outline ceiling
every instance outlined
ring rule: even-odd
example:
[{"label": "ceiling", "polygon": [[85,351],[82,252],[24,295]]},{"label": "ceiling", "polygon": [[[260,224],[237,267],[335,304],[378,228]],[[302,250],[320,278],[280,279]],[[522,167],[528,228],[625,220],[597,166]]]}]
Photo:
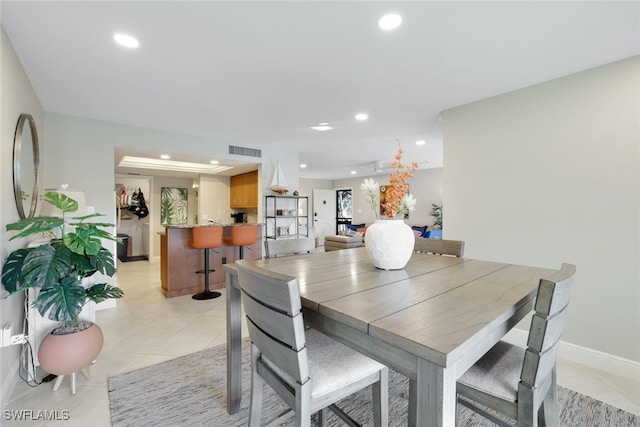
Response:
[{"label": "ceiling", "polygon": [[[300,152],[300,161],[309,165],[299,173],[304,178],[336,179],[350,177],[353,169],[363,176],[372,175],[374,161],[391,161],[399,139],[406,152],[404,160],[422,162],[423,167],[440,167],[443,163],[441,116],[443,110],[640,54],[640,2],[456,2],[226,1],[104,1],[0,1],[0,19],[45,110],[211,138],[211,142],[258,148],[274,147]],[[404,23],[394,31],[384,32],[377,27],[378,18],[389,11],[401,14]],[[114,44],[112,35],[121,31],[138,37],[141,46],[133,51]],[[335,129],[322,133],[309,128],[326,121]],[[370,116],[366,122],[357,122],[353,116],[362,111]],[[177,147],[173,159],[183,160]],[[416,140],[425,140],[425,145],[415,146]]]}]

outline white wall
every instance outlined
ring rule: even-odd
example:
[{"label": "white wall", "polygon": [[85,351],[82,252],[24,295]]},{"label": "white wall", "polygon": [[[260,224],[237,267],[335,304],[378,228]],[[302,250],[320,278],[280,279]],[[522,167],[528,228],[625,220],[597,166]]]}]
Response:
[{"label": "white wall", "polygon": [[224,223],[229,223],[234,221],[230,216],[233,211],[230,209],[230,178],[225,176],[203,175],[199,178],[198,201],[198,218],[200,223],[204,223],[208,219],[219,219]]},{"label": "white wall", "polygon": [[[411,225],[427,225],[432,228],[434,218],[430,215],[432,203],[442,203],[443,197],[443,168],[435,168],[415,171],[413,178],[409,178],[410,191],[417,198],[416,208],[405,222]],[[388,184],[387,173],[382,175],[366,176],[332,181],[333,188],[340,189],[352,188],[353,200],[353,218],[352,223],[372,223],[375,217],[360,189],[361,183],[367,178],[372,178],[381,185]]]},{"label": "white wall", "polygon": [[[299,183],[299,195],[309,197],[308,202],[308,224],[312,227],[314,227],[313,214],[313,189],[332,189],[333,185],[331,180],[300,178]],[[311,232],[315,235],[315,230],[311,230]]]},{"label": "white wall", "polygon": [[449,110],[444,112],[444,231],[445,238],[466,240],[465,255],[469,257],[556,268],[563,262],[576,263],[577,271],[564,341],[640,362],[640,251],[639,247],[640,235],[640,57],[629,59]]},{"label": "white wall", "polygon": [[[43,121],[44,114],[41,104],[16,55],[3,28],[0,33],[0,129],[0,198],[2,202],[0,208],[0,263],[4,265],[4,260],[10,252],[26,245],[25,239],[19,239],[9,242],[9,236],[5,231],[5,224],[14,222],[19,219],[14,200],[12,171],[13,143],[15,129],[18,118],[21,113],[31,114],[35,120],[40,140],[41,148],[46,142]],[[17,378],[20,345],[0,349],[0,407],[4,408],[14,388]],[[23,306],[24,298],[20,296],[13,296],[7,299],[0,299],[0,324],[11,323],[18,332],[21,328],[23,317]],[[3,297],[5,292],[3,287],[1,293]]]},{"label": "white wall", "polygon": [[[291,187],[296,187],[298,180],[298,153],[289,152],[281,153],[262,147],[262,158],[228,155],[228,143],[196,136],[136,127],[57,113],[45,112],[48,147],[54,147],[46,150],[43,161],[48,167],[43,180],[46,187],[54,187],[62,183],[68,183],[70,187],[84,190],[87,195],[87,205],[95,206],[97,212],[107,213],[106,220],[115,222],[114,195],[114,148],[120,147],[161,152],[176,152],[223,159],[241,160],[252,163],[262,163],[260,181],[264,187],[269,185],[277,157]],[[195,195],[191,190],[193,181],[190,179],[181,186],[190,188],[190,196],[195,198],[188,203],[195,208],[189,212],[189,221],[194,222],[196,212]],[[159,223],[159,206],[152,202],[151,215],[158,214],[157,220]],[[156,243],[151,249],[152,254],[158,254]],[[156,180],[154,187],[158,189],[163,185]],[[258,218],[262,218],[262,213],[258,209]],[[258,189],[261,194],[265,191],[263,187]],[[152,200],[159,200],[155,193]],[[152,227],[151,233],[156,235]]]}]

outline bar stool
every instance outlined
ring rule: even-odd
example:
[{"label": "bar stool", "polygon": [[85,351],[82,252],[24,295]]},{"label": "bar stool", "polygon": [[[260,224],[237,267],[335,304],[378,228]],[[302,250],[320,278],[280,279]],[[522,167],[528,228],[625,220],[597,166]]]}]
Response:
[{"label": "bar stool", "polygon": [[225,239],[225,243],[231,246],[239,246],[239,259],[243,259],[243,247],[256,243],[257,229],[257,225],[251,225],[249,226],[233,226],[231,230],[231,239]]},{"label": "bar stool", "polygon": [[188,240],[188,244],[194,248],[204,250],[204,270],[199,270],[195,273],[205,273],[205,288],[203,292],[192,295],[192,298],[198,300],[204,300],[216,298],[222,295],[218,292],[210,291],[209,286],[209,274],[215,270],[209,268],[209,250],[222,246],[222,241],[223,227],[194,227],[192,230],[192,240]]}]

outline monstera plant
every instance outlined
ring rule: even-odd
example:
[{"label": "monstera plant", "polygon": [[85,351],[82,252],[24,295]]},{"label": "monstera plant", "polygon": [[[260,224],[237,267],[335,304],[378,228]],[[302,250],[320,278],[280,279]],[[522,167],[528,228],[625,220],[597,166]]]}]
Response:
[{"label": "monstera plant", "polygon": [[42,199],[62,211],[62,217],[34,217],[22,219],[5,227],[8,232],[16,232],[10,240],[41,234],[50,237],[43,244],[15,250],[8,256],[2,270],[2,283],[9,296],[31,288],[37,288],[38,292],[34,303],[41,315],[62,323],[60,329],[67,333],[84,328],[77,319],[86,302],[93,301],[97,303],[112,298],[120,298],[124,295],[120,288],[104,283],[99,283],[84,287],[82,281],[98,272],[111,277],[116,271],[112,252],[102,246],[102,239],[118,241],[117,237],[102,228],[113,227],[113,224],[87,221],[93,218],[105,215],[96,213],[67,219],[68,215],[78,210],[78,203],[67,195],[56,192],[47,192]]}]

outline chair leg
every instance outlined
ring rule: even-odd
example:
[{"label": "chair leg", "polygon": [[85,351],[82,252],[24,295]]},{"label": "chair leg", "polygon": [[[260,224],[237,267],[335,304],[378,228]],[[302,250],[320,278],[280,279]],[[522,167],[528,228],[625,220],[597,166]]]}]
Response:
[{"label": "chair leg", "polygon": [[328,409],[326,407],[318,411],[318,421],[317,426],[320,427],[326,427],[327,423]]},{"label": "chair leg", "polygon": [[296,417],[295,426],[298,427],[310,427],[311,423],[311,397],[310,390],[311,392],[310,381],[307,381],[304,385],[296,384],[295,389],[295,419]]},{"label": "chair leg", "polygon": [[534,408],[534,394],[533,390],[522,386],[521,382],[518,391],[518,426],[523,427],[538,427],[538,408]]},{"label": "chair leg", "polygon": [[383,368],[379,374],[380,376],[379,381],[374,384],[372,388],[373,400],[374,422],[375,427],[388,427],[388,368]]},{"label": "chair leg", "polygon": [[71,375],[71,385],[72,395],[75,395],[76,393],[76,374],[74,371]]},{"label": "chair leg", "polygon": [[557,397],[557,387],[556,368],[554,367],[551,374],[551,384],[542,404],[542,409],[540,418],[541,424],[546,427],[560,427]]},{"label": "chair leg", "polygon": [[256,346],[252,343],[251,348],[251,390],[250,407],[248,425],[251,427],[260,427],[262,404],[262,397],[263,381],[257,372],[257,363],[260,353]]}]

